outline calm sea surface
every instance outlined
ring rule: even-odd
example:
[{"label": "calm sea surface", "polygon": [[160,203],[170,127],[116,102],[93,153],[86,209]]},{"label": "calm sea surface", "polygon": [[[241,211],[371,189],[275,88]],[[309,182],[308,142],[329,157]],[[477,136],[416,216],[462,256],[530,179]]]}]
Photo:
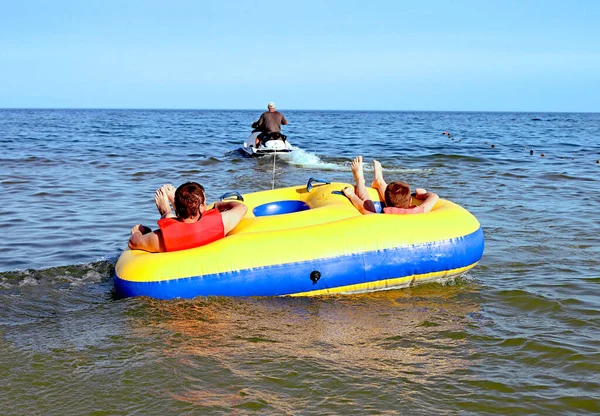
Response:
[{"label": "calm sea surface", "polygon": [[[283,130],[300,150],[288,157],[248,159],[235,152],[262,111],[29,110],[0,110],[0,401],[2,414],[76,415],[183,414],[287,414],[560,415],[599,414],[600,402],[600,114],[284,111],[290,122]],[[364,295],[317,298],[199,298],[192,300],[159,301],[147,298],[115,299],[112,292],[114,265],[125,245],[132,225],[139,222],[154,226],[157,216],[152,193],[163,184],[195,180],[206,186],[209,201],[229,191],[249,192],[305,183],[311,177],[351,183],[350,159],[361,153],[367,161],[367,181],[372,177],[371,159],[381,160],[387,179],[403,179],[416,186],[425,187],[469,209],[484,227],[486,246],[483,260],[465,276],[450,282]]]}]

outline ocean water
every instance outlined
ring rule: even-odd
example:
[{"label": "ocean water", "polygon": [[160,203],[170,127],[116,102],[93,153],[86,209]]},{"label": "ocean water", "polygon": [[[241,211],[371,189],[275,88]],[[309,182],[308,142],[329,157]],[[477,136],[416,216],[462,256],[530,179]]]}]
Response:
[{"label": "ocean water", "polygon": [[[29,110],[0,110],[0,369],[2,414],[107,414],[421,414],[426,415],[599,414],[600,403],[600,114],[542,113],[283,111],[290,123],[283,131],[299,150],[291,155],[248,160],[236,151],[261,111]],[[362,295],[311,298],[208,298],[162,301],[146,298],[114,299],[112,281],[115,263],[126,244],[131,226],[140,222],[154,227],[157,216],[152,194],[161,184],[196,180],[206,187],[209,201],[229,191],[249,192],[305,183],[311,177],[351,183],[350,160],[361,153],[365,159],[367,181],[372,175],[371,159],[381,161],[386,179],[400,179],[431,190],[469,209],[483,225],[487,245],[481,262],[463,277],[444,283]]]}]

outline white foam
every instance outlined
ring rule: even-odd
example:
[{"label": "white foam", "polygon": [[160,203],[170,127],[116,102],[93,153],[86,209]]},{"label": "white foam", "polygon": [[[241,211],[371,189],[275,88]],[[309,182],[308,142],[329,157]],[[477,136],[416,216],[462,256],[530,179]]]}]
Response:
[{"label": "white foam", "polygon": [[309,152],[307,152],[302,149],[296,147],[295,150],[288,155],[286,155],[286,160],[288,163],[304,167],[317,167],[321,169],[327,170],[342,171],[348,170],[348,165],[340,164],[323,162],[317,154]]},{"label": "white foam", "polygon": [[[299,166],[306,167],[316,168],[333,171],[346,171],[351,172],[350,163],[351,165],[351,160],[341,163],[323,162],[319,156],[315,153],[308,152],[296,146],[294,151],[284,156],[287,163]],[[433,169],[414,168],[392,167],[387,167],[383,166],[384,174],[391,173],[415,173],[419,172],[432,171]],[[364,172],[368,173],[373,171],[373,167],[371,161],[364,161]]]}]

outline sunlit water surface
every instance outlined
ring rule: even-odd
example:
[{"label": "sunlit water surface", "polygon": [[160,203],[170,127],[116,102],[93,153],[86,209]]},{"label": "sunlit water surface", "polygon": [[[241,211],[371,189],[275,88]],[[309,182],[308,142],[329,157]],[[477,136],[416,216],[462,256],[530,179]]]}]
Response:
[{"label": "sunlit water surface", "polygon": [[[246,159],[236,152],[260,111],[27,110],[0,110],[0,233],[0,376],[4,383],[0,393],[3,414],[311,414],[595,414],[600,412],[600,181],[600,114],[283,111],[290,121],[284,132],[299,150],[289,157]],[[200,298],[192,300],[160,301],[146,298],[114,299],[112,280],[114,265],[134,223],[156,223],[153,193],[159,185],[194,180],[206,185],[209,201],[229,191],[249,192],[306,183],[309,176],[350,183],[350,159],[359,154],[365,156],[367,181],[372,176],[371,159],[381,160],[387,179],[403,179],[462,205],[480,219],[487,242],[482,262],[466,275],[450,282],[363,295],[316,298]]]}]

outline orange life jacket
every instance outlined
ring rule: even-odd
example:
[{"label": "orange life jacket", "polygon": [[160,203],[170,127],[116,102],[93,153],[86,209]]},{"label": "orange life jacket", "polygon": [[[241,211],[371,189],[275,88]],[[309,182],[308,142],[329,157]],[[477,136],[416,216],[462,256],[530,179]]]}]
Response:
[{"label": "orange life jacket", "polygon": [[384,207],[383,212],[386,214],[415,214],[424,213],[424,209],[420,206],[413,206],[409,208]]},{"label": "orange life jacket", "polygon": [[158,222],[165,248],[167,252],[183,250],[205,245],[222,238],[225,236],[221,212],[216,209],[212,209],[204,212],[198,221],[193,223],[186,223],[174,218],[162,218]]}]

